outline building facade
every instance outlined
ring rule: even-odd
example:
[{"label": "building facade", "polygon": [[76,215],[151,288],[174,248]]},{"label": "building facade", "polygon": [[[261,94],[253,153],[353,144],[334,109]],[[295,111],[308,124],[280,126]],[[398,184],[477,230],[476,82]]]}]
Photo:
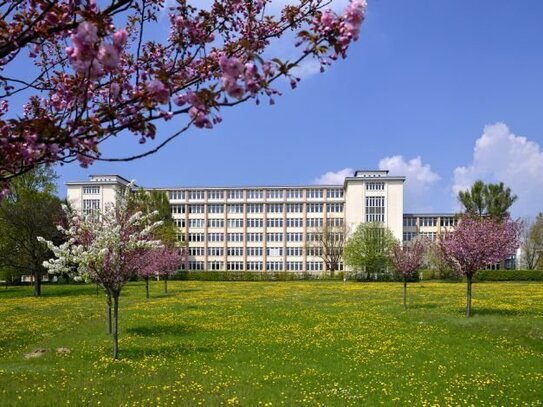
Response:
[{"label": "building facade", "polygon": [[[188,258],[185,268],[191,270],[296,271],[318,272],[326,269],[326,265],[314,250],[307,250],[327,225],[350,232],[363,222],[378,222],[388,227],[397,240],[409,241],[419,234],[434,239],[442,232],[454,226],[454,214],[403,214],[403,192],[405,176],[390,176],[386,170],[359,170],[351,177],[346,177],[342,185],[227,187],[153,188],[167,193],[171,204],[172,216],[178,229],[178,239],[188,246]],[[88,181],[67,183],[67,198],[74,209],[84,213],[103,209],[108,205],[114,204],[117,191],[127,186],[129,181],[117,175],[91,175]]]}]

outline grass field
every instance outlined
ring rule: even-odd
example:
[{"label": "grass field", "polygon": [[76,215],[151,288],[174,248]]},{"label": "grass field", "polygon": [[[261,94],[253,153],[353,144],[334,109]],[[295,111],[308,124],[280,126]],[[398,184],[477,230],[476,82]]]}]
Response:
[{"label": "grass field", "polygon": [[[409,310],[403,311],[401,284],[395,283],[292,282],[218,283],[193,282],[170,282],[170,293],[162,296],[160,283],[152,284],[151,300],[145,300],[144,285],[137,283],[127,286],[121,298],[120,361],[111,361],[111,339],[105,334],[104,297],[96,295],[94,286],[44,286],[42,298],[33,298],[29,287],[0,289],[0,405],[56,406],[61,405],[244,405],[374,405],[378,404],[453,405],[541,405],[543,401],[543,283],[480,283],[474,285],[474,318],[464,318],[465,285],[453,283],[412,283],[409,289]],[[43,357],[26,360],[24,355],[39,348],[47,350]],[[54,351],[60,347],[70,348],[70,355],[60,355]]]}]

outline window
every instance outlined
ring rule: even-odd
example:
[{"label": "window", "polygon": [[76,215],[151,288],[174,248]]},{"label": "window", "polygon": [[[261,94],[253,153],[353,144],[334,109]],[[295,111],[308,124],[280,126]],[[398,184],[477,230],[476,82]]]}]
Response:
[{"label": "window", "polygon": [[228,213],[232,214],[235,213],[243,213],[243,204],[229,204],[227,205],[228,211]]},{"label": "window", "polygon": [[208,247],[207,252],[208,252],[208,256],[215,256],[215,257],[224,255],[224,248],[222,247]]},{"label": "window", "polygon": [[303,256],[303,248],[301,247],[287,247],[287,256],[296,257]]},{"label": "window", "polygon": [[322,227],[323,225],[323,218],[307,218],[307,227]]},{"label": "window", "polygon": [[287,218],[286,221],[286,226],[289,227],[303,227],[303,218]]},{"label": "window", "polygon": [[441,220],[441,226],[444,227],[454,227],[455,225],[455,221],[454,217],[442,217]]},{"label": "window", "polygon": [[208,227],[211,228],[224,228],[224,219],[216,218],[211,218],[209,219],[208,220]]},{"label": "window", "polygon": [[224,199],[224,191],[220,190],[211,190],[209,191],[208,192],[208,200],[220,200]]},{"label": "window", "polygon": [[83,202],[83,213],[86,214],[97,211],[100,209],[100,200],[98,199],[84,199]]},{"label": "window", "polygon": [[242,200],[243,198],[243,190],[229,190],[228,193],[228,199],[231,200]]},{"label": "window", "polygon": [[419,218],[419,226],[426,227],[433,227],[437,226],[437,218],[433,217],[423,217]]},{"label": "window", "polygon": [[204,219],[189,219],[189,228],[203,228],[204,226]]},{"label": "window", "polygon": [[201,261],[189,261],[189,270],[203,270],[204,268],[204,263]]},{"label": "window", "polygon": [[173,204],[175,205],[171,205],[172,214],[184,214],[185,212],[185,205],[177,205]]},{"label": "window", "polygon": [[203,256],[204,254],[204,247],[189,247],[189,255],[192,256]]},{"label": "window", "polygon": [[417,233],[415,232],[404,232],[403,235],[403,241],[410,241],[414,239],[417,235]]},{"label": "window", "polygon": [[250,242],[262,242],[263,240],[263,233],[248,233],[247,236],[247,241]]},{"label": "window", "polygon": [[299,204],[287,204],[287,212],[290,213],[299,213],[303,212],[303,204]]},{"label": "window", "polygon": [[302,271],[303,265],[303,263],[301,262],[287,262],[287,270],[290,271]]},{"label": "window", "polygon": [[333,227],[342,227],[343,225],[343,218],[327,218],[327,224]]},{"label": "window", "polygon": [[207,235],[208,239],[208,242],[223,242],[224,240],[224,234],[222,233],[208,233]]},{"label": "window", "polygon": [[204,213],[204,205],[200,204],[191,204],[193,205],[188,205],[189,213]]},{"label": "window", "polygon": [[228,218],[227,223],[228,228],[242,228],[243,226],[243,219],[229,219]]},{"label": "window", "polygon": [[268,190],[267,193],[267,199],[270,200],[278,200],[283,199],[283,190],[275,189],[271,190]]},{"label": "window", "polygon": [[384,204],[385,198],[382,196],[377,196],[375,197],[366,197],[366,222],[385,222],[385,208]]},{"label": "window", "polygon": [[227,236],[227,241],[230,242],[243,242],[243,233],[228,233]]},{"label": "window", "polygon": [[247,193],[247,199],[251,200],[255,200],[262,199],[263,197],[263,191],[261,190],[248,190]]},{"label": "window", "polygon": [[296,233],[290,232],[288,233],[287,234],[287,241],[290,242],[302,242],[303,240],[303,233],[298,232]]},{"label": "window", "polygon": [[344,193],[343,189],[328,189],[327,192],[327,198],[330,199],[334,199],[343,198],[344,194]]},{"label": "window", "polygon": [[414,217],[404,217],[403,220],[403,226],[406,227],[415,227],[416,225],[416,218]]},{"label": "window", "polygon": [[84,186],[83,189],[83,194],[99,194],[100,192],[100,186]]},{"label": "window", "polygon": [[330,213],[339,213],[343,212],[343,203],[327,203],[327,212]]},{"label": "window", "polygon": [[268,242],[282,242],[283,240],[283,233],[267,233],[267,237],[266,238]]},{"label": "window", "polygon": [[185,195],[184,191],[174,190],[176,191],[169,191],[169,199],[172,200],[183,200],[185,199]]},{"label": "window", "polygon": [[244,251],[243,247],[228,247],[227,251],[227,255],[230,256],[239,257],[244,255]]},{"label": "window", "polygon": [[189,191],[189,200],[203,200],[204,198],[204,191],[200,190],[192,190],[194,191]]},{"label": "window", "polygon": [[307,262],[307,270],[310,271],[322,271],[323,269],[323,263],[321,262]]},{"label": "window", "polygon": [[279,271],[283,270],[283,263],[281,262],[267,262],[266,265],[266,269],[269,271]]},{"label": "window", "polygon": [[263,248],[261,247],[247,247],[247,256],[257,256],[259,257],[263,255]]},{"label": "window", "polygon": [[308,233],[307,236],[307,241],[312,242],[318,242],[322,241],[322,233]]},{"label": "window", "polygon": [[366,190],[373,191],[380,191],[384,190],[384,187],[385,183],[383,182],[366,182]]},{"label": "window", "polygon": [[247,221],[247,227],[250,228],[262,228],[263,226],[263,219],[259,218],[248,218]]},{"label": "window", "polygon": [[321,189],[308,189],[307,192],[307,198],[310,199],[322,199],[323,197],[323,190]]},{"label": "window", "polygon": [[267,209],[267,212],[270,213],[282,213],[283,211],[283,204],[268,204],[266,205]]},{"label": "window", "polygon": [[236,261],[232,262],[227,262],[227,270],[239,271],[244,270],[244,266],[243,262],[239,261]]},{"label": "window", "polygon": [[204,233],[190,233],[188,234],[189,238],[189,242],[203,242],[204,240]]},{"label": "window", "polygon": [[319,213],[323,212],[323,204],[319,203],[320,204],[314,203],[311,203],[307,204],[307,212],[310,213]]},{"label": "window", "polygon": [[303,198],[303,191],[300,189],[290,189],[288,190],[287,191],[287,199],[299,199]]},{"label": "window", "polygon": [[263,268],[263,262],[251,261],[252,262],[247,262],[247,270],[252,271],[261,271]]},{"label": "window", "polygon": [[266,250],[267,256],[273,257],[282,256],[283,252],[283,248],[279,247],[268,247]]},{"label": "window", "polygon": [[223,213],[224,211],[224,205],[222,204],[211,204],[209,205],[208,206],[208,213]]},{"label": "window", "polygon": [[174,224],[175,222],[176,227],[181,228],[185,228],[186,226],[185,219],[174,219]]},{"label": "window", "polygon": [[267,227],[270,228],[274,228],[283,227],[283,219],[281,218],[268,218],[267,221]]},{"label": "window", "polygon": [[250,213],[262,213],[263,211],[263,204],[248,204],[247,207],[247,212]]},{"label": "window", "polygon": [[208,270],[213,270],[211,271],[219,270],[223,270],[223,262],[221,261],[209,261],[208,264]]}]

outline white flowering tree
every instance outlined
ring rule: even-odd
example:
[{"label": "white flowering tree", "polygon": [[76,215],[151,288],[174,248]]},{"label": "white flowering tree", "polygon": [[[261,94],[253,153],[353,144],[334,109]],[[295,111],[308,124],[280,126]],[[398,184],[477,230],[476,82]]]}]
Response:
[{"label": "white flowering tree", "polygon": [[[74,277],[95,282],[105,289],[108,306],[108,326],[113,338],[113,358],[118,359],[118,318],[119,298],[123,287],[149,260],[149,252],[163,246],[160,241],[152,239],[153,231],[162,224],[154,220],[157,213],[130,212],[129,207],[129,197],[131,186],[130,184],[123,193],[118,195],[116,204],[106,208],[102,214],[98,212],[84,215],[65,209],[67,216],[67,227],[59,226],[59,230],[66,236],[66,242],[58,246],[39,237],[53,252],[56,257],[43,263],[50,273],[71,273]],[[111,318],[111,308],[113,308],[113,318]]]}]

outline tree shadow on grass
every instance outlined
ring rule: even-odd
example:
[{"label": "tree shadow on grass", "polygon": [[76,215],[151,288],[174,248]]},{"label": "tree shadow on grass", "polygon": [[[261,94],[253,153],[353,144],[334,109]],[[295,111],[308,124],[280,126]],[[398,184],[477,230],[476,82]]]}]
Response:
[{"label": "tree shadow on grass", "polygon": [[181,324],[154,324],[152,325],[144,325],[127,328],[126,331],[127,333],[134,334],[139,336],[143,336],[154,337],[167,335],[174,336],[187,336],[192,334],[198,331],[197,327],[193,325]]},{"label": "tree shadow on grass", "polygon": [[[512,316],[527,315],[532,313],[527,310],[521,310],[501,308],[485,307],[472,307],[472,315],[477,316]],[[465,312],[465,308],[461,311]]]},{"label": "tree shadow on grass", "polygon": [[408,304],[408,309],[435,309],[439,307],[441,305],[437,303],[414,303],[412,304]]},{"label": "tree shadow on grass", "polygon": [[174,344],[170,343],[155,347],[133,347],[121,349],[121,359],[126,359],[139,360],[144,357],[165,356],[171,358],[177,355],[186,355],[198,353],[211,353],[217,350],[209,346],[198,346],[188,343],[176,343]]}]

